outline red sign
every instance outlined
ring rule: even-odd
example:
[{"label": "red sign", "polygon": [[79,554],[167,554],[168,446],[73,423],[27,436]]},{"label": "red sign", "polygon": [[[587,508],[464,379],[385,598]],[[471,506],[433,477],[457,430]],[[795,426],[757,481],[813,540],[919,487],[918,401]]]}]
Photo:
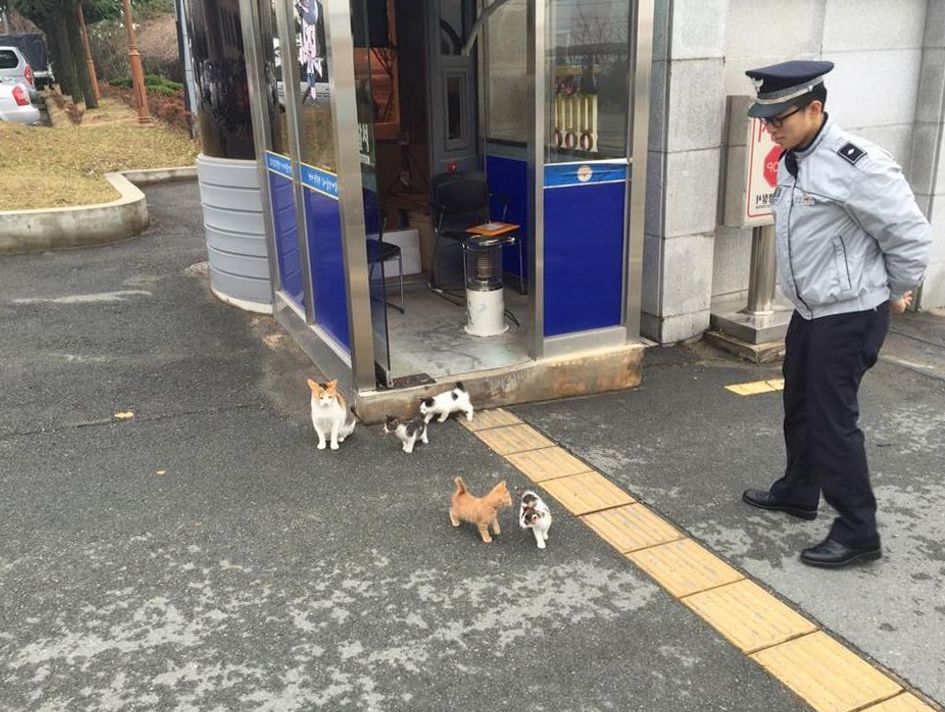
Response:
[{"label": "red sign", "polygon": [[773,189],[777,184],[778,163],[782,150],[780,146],[776,146],[766,155],[764,162],[764,177],[766,181]]},{"label": "red sign", "polygon": [[770,224],[772,220],[771,200],[777,184],[778,160],[782,149],[773,141],[760,120],[752,119],[748,124],[747,159],[747,182],[745,200],[745,211],[742,217],[742,224],[746,226]]}]

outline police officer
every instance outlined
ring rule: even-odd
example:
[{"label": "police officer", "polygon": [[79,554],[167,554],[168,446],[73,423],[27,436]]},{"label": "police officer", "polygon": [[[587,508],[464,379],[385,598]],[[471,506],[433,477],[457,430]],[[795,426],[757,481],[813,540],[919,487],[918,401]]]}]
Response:
[{"label": "police officer", "polygon": [[824,111],[827,93],[822,79],[834,67],[831,62],[791,61],[746,72],[756,85],[757,97],[747,114],[764,122],[775,143],[783,148],[773,202],[779,284],[795,308],[786,337],[783,427],[787,459],[785,474],[767,490],[746,489],[742,500],[753,506],[811,520],[817,516],[820,492],[837,513],[826,540],[801,552],[801,561],[813,566],[838,567],[859,560],[877,560],[882,554],[876,523],[876,504],[869,480],[863,434],[858,425],[858,389],[864,373],[874,365],[887,331],[890,313],[903,313],[926,269],[933,234],[898,166],[885,150],[843,131]]}]

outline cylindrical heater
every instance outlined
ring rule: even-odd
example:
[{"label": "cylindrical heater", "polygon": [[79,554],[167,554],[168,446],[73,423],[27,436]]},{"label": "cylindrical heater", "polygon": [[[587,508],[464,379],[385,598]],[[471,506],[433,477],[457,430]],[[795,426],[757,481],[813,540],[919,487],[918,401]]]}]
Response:
[{"label": "cylindrical heater", "polygon": [[467,323],[464,330],[469,334],[480,337],[487,337],[501,334],[508,330],[504,315],[504,293],[502,269],[502,241],[498,239],[491,240],[487,238],[469,242],[465,251],[465,262],[467,313]]}]

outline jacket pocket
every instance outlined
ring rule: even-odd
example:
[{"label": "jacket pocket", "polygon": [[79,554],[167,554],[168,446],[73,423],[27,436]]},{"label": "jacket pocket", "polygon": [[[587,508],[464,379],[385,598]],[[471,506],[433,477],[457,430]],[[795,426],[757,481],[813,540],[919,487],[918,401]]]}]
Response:
[{"label": "jacket pocket", "polygon": [[853,281],[850,266],[850,258],[847,249],[847,245],[842,235],[838,235],[833,239],[836,268],[839,279],[841,294],[846,295],[853,293]]}]

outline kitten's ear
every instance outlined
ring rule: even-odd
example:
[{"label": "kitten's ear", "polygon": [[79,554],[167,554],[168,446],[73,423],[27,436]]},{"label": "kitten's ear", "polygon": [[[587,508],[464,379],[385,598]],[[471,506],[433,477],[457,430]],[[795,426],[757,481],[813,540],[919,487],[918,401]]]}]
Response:
[{"label": "kitten's ear", "polygon": [[312,393],[316,395],[320,394],[320,387],[318,383],[311,379],[307,379],[307,383]]},{"label": "kitten's ear", "polygon": [[337,379],[329,381],[326,385],[326,390],[330,392],[336,391],[337,389]]}]

